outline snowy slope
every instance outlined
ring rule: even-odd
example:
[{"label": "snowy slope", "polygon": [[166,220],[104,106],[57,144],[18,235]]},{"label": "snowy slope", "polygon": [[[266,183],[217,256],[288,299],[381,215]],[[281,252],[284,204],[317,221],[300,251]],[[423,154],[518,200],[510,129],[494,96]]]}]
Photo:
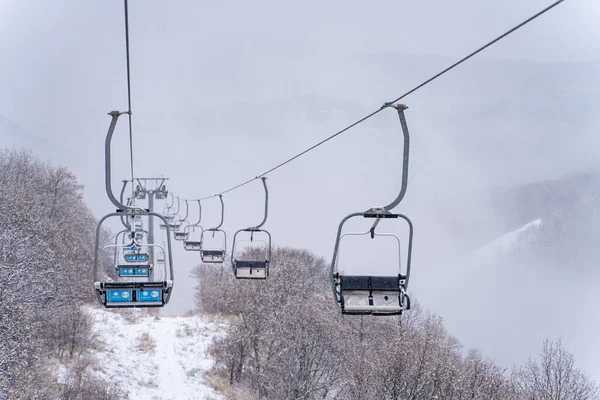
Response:
[{"label": "snowy slope", "polygon": [[519,228],[509,232],[492,241],[487,243],[476,250],[470,257],[470,261],[479,265],[484,264],[490,264],[500,256],[512,249],[526,244],[526,238],[528,233],[539,229],[542,225],[542,219],[539,218],[532,221]]},{"label": "snowy slope", "polygon": [[105,379],[118,382],[129,391],[129,399],[134,400],[204,399],[222,399],[205,382],[203,375],[212,365],[212,361],[205,352],[212,340],[223,332],[225,326],[205,321],[199,316],[159,317],[149,316],[142,310],[109,311],[95,308],[90,310],[95,322],[95,329],[104,345],[102,350],[94,353],[100,367],[98,375]]}]

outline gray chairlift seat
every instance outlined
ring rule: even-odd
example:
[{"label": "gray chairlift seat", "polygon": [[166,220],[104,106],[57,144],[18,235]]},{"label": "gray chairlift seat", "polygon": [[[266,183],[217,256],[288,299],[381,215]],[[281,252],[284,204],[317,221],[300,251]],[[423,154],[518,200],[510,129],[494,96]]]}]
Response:
[{"label": "gray chairlift seat", "polygon": [[210,250],[202,249],[200,252],[202,262],[207,263],[223,263],[225,258],[225,250]]},{"label": "gray chairlift seat", "polygon": [[269,261],[256,261],[238,260],[234,260],[234,265],[235,277],[238,279],[267,279],[269,271],[268,269],[269,265]]},{"label": "gray chairlift seat", "polygon": [[189,237],[189,232],[185,231],[175,232],[174,233],[174,239],[180,241],[184,241],[188,239]]},{"label": "gray chairlift seat", "polygon": [[410,301],[404,290],[405,277],[401,275],[395,276],[369,276],[347,275],[338,275],[339,282],[341,305],[344,314],[392,315],[401,314],[403,310],[408,309]]},{"label": "gray chairlift seat", "polygon": [[[200,254],[202,262],[207,263],[223,263],[225,259],[226,251],[226,242],[227,244],[226,232],[222,230],[217,227],[202,231],[201,239],[202,247],[200,250]],[[210,245],[209,248],[206,248],[206,242],[203,236],[208,233],[212,233],[213,238],[217,233],[221,238],[221,246]]]},{"label": "gray chairlift seat", "polygon": [[201,251],[202,249],[202,242],[200,241],[185,240],[184,243],[184,249],[188,251]]},{"label": "gray chairlift seat", "polygon": [[[412,224],[408,218],[400,214],[394,214],[384,211],[380,214],[362,213],[355,213],[354,216],[362,216],[366,218],[389,218],[400,218],[405,220],[409,227],[409,241],[407,259],[407,271],[406,275],[399,273],[393,276],[379,276],[346,274],[334,272],[333,279],[334,296],[344,314],[389,315],[397,315],[410,308],[410,300],[406,292],[406,288],[410,271],[412,243]],[[336,244],[336,250],[333,265],[337,270],[338,258],[338,252],[342,239],[347,236],[357,236],[370,235],[372,239],[379,237],[386,237],[393,238],[397,244],[398,254],[398,271],[400,271],[402,262],[400,248],[400,239],[397,235],[389,233],[375,233],[375,225],[368,232],[349,232],[339,235]],[[367,272],[370,268],[364,268]]]},{"label": "gray chairlift seat", "polygon": [[[234,236],[231,261],[234,275],[237,279],[266,279],[269,274],[269,266],[272,252],[271,245],[271,234],[265,230],[254,228],[247,228],[249,229],[238,230]],[[257,242],[264,243],[264,253],[262,257],[252,253],[254,259],[248,260],[240,260],[239,245],[247,240],[238,240],[238,234],[243,232],[250,233],[250,242]],[[265,234],[268,239],[267,241],[254,239],[254,235],[258,233]]]}]

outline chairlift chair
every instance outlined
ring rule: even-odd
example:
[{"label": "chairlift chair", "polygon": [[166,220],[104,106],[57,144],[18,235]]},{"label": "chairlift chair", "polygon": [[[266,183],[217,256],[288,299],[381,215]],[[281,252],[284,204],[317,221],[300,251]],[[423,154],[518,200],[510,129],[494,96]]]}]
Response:
[{"label": "chairlift chair", "polygon": [[[404,139],[402,183],[399,195],[393,202],[384,207],[373,207],[366,211],[349,214],[339,223],[330,271],[331,273],[333,295],[343,314],[365,315],[399,315],[405,310],[410,309],[410,299],[406,292],[410,276],[413,234],[413,225],[409,218],[402,214],[397,214],[390,211],[400,203],[406,193],[408,174],[409,146],[409,133],[404,115],[404,111],[407,107],[403,105],[394,106],[398,112]],[[371,240],[381,237],[394,237],[398,246],[399,262],[397,275],[375,276],[369,274],[370,268],[365,265],[363,274],[347,274],[340,272],[339,259],[340,244],[343,238],[349,236],[360,236],[370,234]],[[406,260],[406,271],[402,271],[400,247],[400,238],[394,234],[374,232],[380,220],[389,218],[403,220],[408,224],[408,242]],[[360,233],[342,233],[344,225],[349,219],[360,217],[375,220],[369,231]]]},{"label": "chairlift chair", "polygon": [[[406,292],[407,275],[402,274],[401,244],[398,236],[391,233],[379,233],[373,228],[366,232],[348,232],[341,235],[340,242],[347,236],[355,236],[370,235],[372,239],[379,237],[392,237],[397,244],[398,254],[398,275],[386,276],[338,274],[334,277],[337,281],[337,287],[336,291],[342,309],[345,314],[369,314],[378,315],[399,314],[410,307],[410,300]],[[387,214],[386,218],[403,218],[398,214]],[[412,234],[412,228],[410,224],[409,246],[411,248]],[[380,218],[377,216],[362,216],[366,218]]]},{"label": "chairlift chair", "polygon": [[[219,225],[213,228],[207,230],[203,230],[201,234],[201,239],[202,247],[200,251],[201,260],[205,263],[224,263],[226,252],[226,232],[220,229],[224,220],[224,203],[221,195],[219,195],[221,206],[221,220]],[[211,234],[214,239],[217,235],[221,240],[221,246],[216,247],[211,245],[210,248],[206,248],[205,234]]]},{"label": "chairlift chair", "polygon": [[[271,236],[269,232],[261,228],[267,220],[268,212],[268,191],[266,183],[266,177],[262,177],[263,186],[265,191],[265,209],[263,221],[257,226],[239,230],[235,234],[233,240],[233,246],[231,254],[231,258],[234,275],[237,279],[267,279],[269,272],[269,267],[272,249]],[[255,253],[250,254],[251,259],[240,259],[243,249],[240,251],[240,244],[243,242],[251,242],[249,243],[259,242],[263,243],[264,250],[264,257],[258,258]],[[244,240],[238,239],[238,235],[242,233],[249,234],[249,240]],[[263,235],[267,240],[255,240],[255,235]]]},{"label": "chairlift chair", "polygon": [[[197,200],[199,208],[199,217],[197,222],[194,225],[188,224],[184,230],[188,235],[184,241],[184,249],[187,251],[202,251],[202,235],[203,229],[200,225],[202,213],[202,209],[201,205],[200,200]],[[192,235],[196,230],[198,227],[200,232],[200,237],[196,240],[192,240]]]},{"label": "chairlift chair", "polygon": [[[172,292],[174,277],[170,233],[170,228],[166,225],[167,235],[167,248],[162,250],[168,256],[162,270],[161,280],[156,280],[152,277],[144,277],[145,281],[136,281],[141,277],[128,275],[129,271],[124,272],[124,276],[119,277],[119,281],[112,281],[108,279],[104,269],[104,259],[100,257],[101,250],[100,243],[102,225],[108,218],[121,218],[125,216],[133,221],[132,216],[140,215],[159,218],[163,223],[167,224],[166,220],[159,214],[136,207],[126,206],[117,200],[112,192],[111,175],[111,158],[110,149],[112,138],[118,118],[123,112],[114,111],[108,114],[112,117],[105,143],[105,182],[106,192],[110,201],[117,207],[117,211],[106,215],[99,220],[96,229],[94,268],[94,290],[99,303],[109,308],[161,307],[168,303]],[[153,277],[159,271],[154,271]],[[151,244],[145,246],[157,246]]]},{"label": "chairlift chair", "polygon": [[168,194],[168,192],[165,185],[164,184],[158,188],[154,193],[157,200],[163,200],[167,198]]},{"label": "chairlift chair", "polygon": [[146,199],[146,190],[141,187],[140,185],[136,185],[136,187],[134,193],[135,198],[138,199],[142,200]]},{"label": "chairlift chair", "polygon": [[184,227],[184,231],[180,231],[180,228],[185,222],[186,226],[189,226],[189,222],[186,221],[189,213],[188,200],[185,200],[186,210],[185,215],[182,219],[181,217],[179,225],[176,230],[173,226],[171,227],[175,230],[174,235],[174,239],[179,241],[183,241],[188,239],[189,233]]},{"label": "chairlift chair", "polygon": [[179,241],[183,241],[187,240],[189,236],[189,232],[188,227],[189,227],[189,223],[187,223],[186,227],[182,230],[184,231],[175,231],[174,234],[174,239]]}]

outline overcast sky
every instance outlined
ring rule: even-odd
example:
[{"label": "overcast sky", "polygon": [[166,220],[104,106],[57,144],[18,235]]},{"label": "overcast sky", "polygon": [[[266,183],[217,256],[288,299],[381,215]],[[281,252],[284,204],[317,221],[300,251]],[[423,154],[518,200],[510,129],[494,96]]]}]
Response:
[{"label": "overcast sky", "polygon": [[[258,174],[374,110],[548,5],[549,1],[385,1],[221,2],[130,0],[130,14],[135,173],[139,176],[162,175],[171,178],[167,186],[181,196],[195,198],[214,194]],[[478,103],[502,66],[536,71],[544,65],[543,79],[535,79],[535,73],[513,77],[522,87],[535,80],[535,88],[526,87],[522,98],[508,98],[524,115],[538,111],[539,103],[547,100],[571,106],[586,96],[584,76],[574,90],[580,98],[558,98],[573,91],[552,86],[565,67],[555,63],[598,63],[600,56],[600,3],[596,0],[569,0],[480,55],[477,59],[406,99],[408,121],[413,137],[409,190],[401,211],[413,218],[417,232],[412,287],[424,304],[434,305],[437,288],[431,288],[429,277],[448,272],[448,266],[434,266],[432,253],[445,254],[449,245],[437,236],[436,216],[426,205],[441,197],[495,183],[506,184],[555,176],[594,164],[598,109],[562,110],[567,115],[577,111],[577,121],[557,121],[555,146],[547,145],[546,126],[526,116],[507,116],[479,115],[477,120],[449,121],[448,116]],[[92,1],[0,0],[0,134],[5,146],[25,146],[51,162],[68,166],[86,186],[84,198],[98,217],[113,210],[104,192],[103,143],[110,119],[106,112],[126,109],[125,57],[123,3],[115,0]],[[307,248],[329,259],[338,223],[345,214],[392,201],[399,188],[401,140],[397,116],[388,109],[369,122],[272,174],[268,179],[272,203],[268,224],[276,244]],[[504,130],[530,132],[530,145],[539,149],[538,162],[525,164],[531,155],[525,153],[481,152],[475,140],[456,146],[453,135],[470,130],[487,131],[500,142]],[[231,238],[235,230],[258,223],[262,216],[262,187],[258,181],[226,196],[226,229]],[[114,140],[114,184],[129,177],[126,119],[122,117]],[[190,280],[179,280],[173,298],[173,313],[191,308]],[[557,133],[576,128],[582,134],[578,150],[569,153]],[[176,255],[178,277],[185,277],[198,258],[179,249]],[[218,221],[218,200],[205,202],[205,228]],[[304,119],[303,109],[315,109],[320,119]],[[486,93],[488,100],[504,101],[500,93]]]}]

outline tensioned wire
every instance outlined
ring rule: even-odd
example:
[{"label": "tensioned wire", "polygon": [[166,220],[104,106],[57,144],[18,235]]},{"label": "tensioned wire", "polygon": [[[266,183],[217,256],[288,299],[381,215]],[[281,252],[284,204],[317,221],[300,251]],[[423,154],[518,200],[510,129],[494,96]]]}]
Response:
[{"label": "tensioned wire", "polygon": [[476,55],[516,31],[552,9],[565,0],[558,0],[510,29],[453,64],[393,100],[384,103],[383,106],[321,141],[301,152],[254,177],[213,195],[197,199],[204,200],[223,195],[227,193],[235,190],[263,177],[295,160],[331,140],[369,119],[395,103],[420,89]]}]

